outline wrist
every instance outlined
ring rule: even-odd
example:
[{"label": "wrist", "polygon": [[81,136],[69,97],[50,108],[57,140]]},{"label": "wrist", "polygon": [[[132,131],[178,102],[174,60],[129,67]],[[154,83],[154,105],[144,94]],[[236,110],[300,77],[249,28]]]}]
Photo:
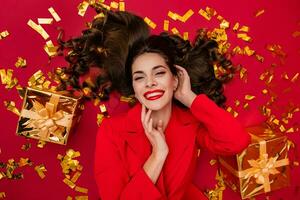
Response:
[{"label": "wrist", "polygon": [[190,90],[191,91],[185,92],[187,93],[182,94],[182,98],[181,103],[183,103],[186,107],[190,108],[193,102],[197,96],[194,92]]}]

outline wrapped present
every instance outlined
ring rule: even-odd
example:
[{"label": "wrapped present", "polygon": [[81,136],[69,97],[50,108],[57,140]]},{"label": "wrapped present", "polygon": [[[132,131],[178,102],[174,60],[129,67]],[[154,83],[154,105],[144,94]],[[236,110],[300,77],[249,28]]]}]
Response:
[{"label": "wrapped present", "polygon": [[289,170],[290,170],[289,166],[288,151],[289,147],[287,137],[283,134],[274,132],[264,126],[255,126],[247,129],[251,136],[252,140],[251,144],[242,152],[234,156],[223,156],[219,157],[220,169],[222,171],[225,183],[232,189],[240,192],[242,199],[249,198],[262,193],[266,193],[272,191],[288,186],[290,182]]},{"label": "wrapped present", "polygon": [[73,96],[65,92],[61,92],[47,91],[36,89],[31,88],[27,87],[18,123],[17,130],[17,134],[32,138],[38,139],[44,141],[51,142],[59,144],[66,144],[70,133],[74,127],[76,123],[78,123],[83,109],[82,98]]}]

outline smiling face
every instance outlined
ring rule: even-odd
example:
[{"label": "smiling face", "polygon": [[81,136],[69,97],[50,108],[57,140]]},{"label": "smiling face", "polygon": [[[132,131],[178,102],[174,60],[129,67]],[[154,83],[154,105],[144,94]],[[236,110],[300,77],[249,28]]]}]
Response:
[{"label": "smiling face", "polygon": [[167,106],[171,106],[174,90],[176,89],[178,81],[177,77],[172,74],[170,70],[163,57],[157,53],[145,53],[138,56],[134,61],[132,65],[132,83],[136,98],[149,109],[157,111],[162,109]]}]

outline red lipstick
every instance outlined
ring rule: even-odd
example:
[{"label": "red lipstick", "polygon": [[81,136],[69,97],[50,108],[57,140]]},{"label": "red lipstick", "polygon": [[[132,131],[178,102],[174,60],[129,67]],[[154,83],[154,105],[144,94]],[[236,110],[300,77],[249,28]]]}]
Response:
[{"label": "red lipstick", "polygon": [[150,90],[152,91],[148,91],[144,93],[144,97],[148,100],[154,100],[158,99],[163,96],[164,92],[164,90]]}]

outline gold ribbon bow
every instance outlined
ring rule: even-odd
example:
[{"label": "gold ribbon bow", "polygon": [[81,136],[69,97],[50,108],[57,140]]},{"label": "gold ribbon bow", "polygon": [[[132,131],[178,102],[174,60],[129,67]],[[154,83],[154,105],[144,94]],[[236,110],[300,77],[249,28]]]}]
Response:
[{"label": "gold ribbon bow", "polygon": [[276,174],[280,173],[276,168],[287,165],[289,165],[289,161],[288,158],[277,160],[279,156],[271,157],[268,156],[266,148],[266,141],[259,138],[251,134],[251,136],[259,140],[259,158],[256,160],[253,159],[248,161],[251,167],[251,168],[242,171],[238,171],[233,168],[221,158],[219,159],[220,163],[232,173],[236,176],[240,178],[247,179],[247,183],[253,176],[255,179],[257,184],[258,184],[262,185],[258,187],[250,193],[247,195],[250,196],[256,193],[262,189],[266,192],[272,191],[271,190],[270,186],[272,182],[271,180],[270,182],[269,175],[272,174]]},{"label": "gold ribbon bow", "polygon": [[26,128],[34,128],[39,130],[39,135],[43,140],[48,139],[49,135],[52,134],[56,136],[59,140],[63,138],[64,137],[60,134],[65,130],[58,126],[68,127],[68,126],[71,121],[71,115],[65,113],[61,110],[57,111],[57,104],[58,106],[60,96],[55,94],[52,94],[50,99],[49,102],[47,102],[45,106],[36,101],[33,101],[33,105],[32,109],[29,110],[25,109],[22,110],[21,115],[23,117],[29,118],[29,120],[22,125],[26,125],[25,129]]}]

